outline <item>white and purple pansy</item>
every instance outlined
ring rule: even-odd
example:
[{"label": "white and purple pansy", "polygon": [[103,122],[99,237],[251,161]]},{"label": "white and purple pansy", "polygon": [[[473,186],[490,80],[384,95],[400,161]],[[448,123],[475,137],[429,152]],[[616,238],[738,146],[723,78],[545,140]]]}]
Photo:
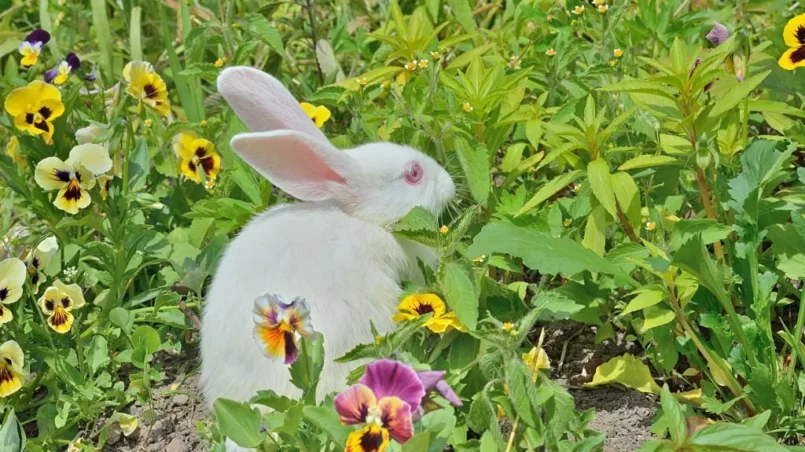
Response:
[{"label": "white and purple pansy", "polygon": [[52,69],[44,73],[44,78],[46,82],[58,85],[64,84],[72,73],[76,72],[80,67],[80,60],[74,52],[69,52],[67,56]]},{"label": "white and purple pansy", "polygon": [[50,35],[47,31],[40,29],[36,29],[31,32],[19,46],[18,49],[20,53],[23,57],[21,61],[21,65],[27,68],[36,64],[43,47],[50,39]]}]

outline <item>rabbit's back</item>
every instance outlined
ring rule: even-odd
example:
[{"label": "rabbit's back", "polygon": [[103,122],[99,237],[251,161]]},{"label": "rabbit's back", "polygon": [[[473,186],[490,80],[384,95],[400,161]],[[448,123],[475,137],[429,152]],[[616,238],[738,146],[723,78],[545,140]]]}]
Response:
[{"label": "rabbit's back", "polygon": [[401,292],[399,281],[410,267],[405,252],[391,234],[379,226],[367,223],[321,203],[304,203],[274,208],[256,218],[232,241],[222,259],[206,299],[201,336],[202,372],[201,379],[203,395],[209,405],[220,397],[246,401],[259,389],[271,389],[282,395],[298,396],[301,392],[290,384],[287,366],[280,360],[269,360],[261,352],[253,337],[252,309],[255,298],[266,293],[278,294],[287,299],[302,297],[309,302],[314,328],[325,337],[325,365],[318,391],[319,395],[341,389],[352,366],[331,362],[358,344],[374,340],[368,322],[373,322],[381,333],[390,330],[395,306]]}]

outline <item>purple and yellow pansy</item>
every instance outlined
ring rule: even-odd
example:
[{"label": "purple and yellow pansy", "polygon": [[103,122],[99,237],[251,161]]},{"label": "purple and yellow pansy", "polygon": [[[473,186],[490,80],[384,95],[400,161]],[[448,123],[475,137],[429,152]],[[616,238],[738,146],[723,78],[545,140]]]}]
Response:
[{"label": "purple and yellow pansy", "polygon": [[361,429],[351,432],[347,439],[346,452],[382,452],[386,450],[391,439],[403,444],[413,436],[413,426],[412,415],[419,407],[425,392],[423,385],[416,373],[409,367],[399,362],[388,360],[379,360],[367,366],[365,374],[357,383],[335,397],[334,403],[341,423],[345,425],[362,425]]},{"label": "purple and yellow pansy", "polygon": [[24,362],[24,356],[21,348],[16,341],[10,340],[0,345],[0,398],[5,398],[15,393],[22,387],[25,373],[23,368]]},{"label": "purple and yellow pansy", "polygon": [[207,180],[214,181],[219,173],[221,166],[221,158],[215,151],[215,146],[211,141],[202,138],[198,138],[191,133],[181,133],[175,137],[173,149],[177,157],[179,172],[187,178],[197,183],[202,183],[201,173],[203,172]]},{"label": "purple and yellow pansy", "polygon": [[11,310],[6,305],[16,302],[21,298],[26,276],[26,268],[24,263],[18,258],[10,258],[0,261],[0,325],[7,323],[13,319],[13,315]]},{"label": "purple and yellow pansy", "polygon": [[69,52],[64,60],[63,60],[52,69],[44,73],[44,78],[46,82],[58,85],[64,84],[72,73],[78,70],[80,66],[80,60],[74,52]]},{"label": "purple and yellow pansy", "polygon": [[132,61],[125,66],[123,72],[124,78],[128,84],[126,92],[138,101],[138,112],[140,112],[143,104],[153,109],[162,116],[169,116],[171,112],[166,85],[162,78],[154,71],[153,67],[150,63],[142,61]]},{"label": "purple and yellow pansy", "polygon": [[438,333],[443,333],[451,328],[461,331],[466,331],[466,327],[461,323],[453,312],[446,312],[446,306],[443,300],[437,295],[430,293],[425,293],[421,294],[417,293],[406,297],[398,304],[398,311],[393,317],[394,322],[400,322],[406,320],[415,319],[423,315],[432,314],[432,317],[425,322],[424,326],[433,332]]},{"label": "purple and yellow pansy", "polygon": [[33,135],[41,135],[46,143],[51,143],[54,130],[53,121],[64,113],[65,109],[59,89],[43,81],[36,80],[23,87],[12,90],[5,99],[4,105],[5,109],[14,119],[15,128],[26,131]]},{"label": "purple and yellow pansy", "polygon": [[287,304],[279,295],[267,294],[257,298],[254,303],[253,318],[255,325],[253,333],[254,337],[265,356],[272,359],[282,358],[285,364],[293,364],[298,357],[299,351],[297,335],[310,340],[315,340],[319,334],[313,329],[309,304],[304,299],[297,298]]},{"label": "purple and yellow pansy", "polygon": [[36,29],[31,32],[19,46],[18,49],[20,53],[23,57],[20,62],[22,66],[27,68],[36,64],[44,46],[50,39],[50,35],[47,31],[40,29]]},{"label": "purple and yellow pansy", "polygon": [[81,307],[86,304],[80,287],[76,284],[65,285],[57,279],[52,286],[48,288],[40,299],[39,304],[44,314],[48,316],[47,321],[48,325],[56,332],[62,334],[67,332],[71,329],[74,319],[72,311]]}]

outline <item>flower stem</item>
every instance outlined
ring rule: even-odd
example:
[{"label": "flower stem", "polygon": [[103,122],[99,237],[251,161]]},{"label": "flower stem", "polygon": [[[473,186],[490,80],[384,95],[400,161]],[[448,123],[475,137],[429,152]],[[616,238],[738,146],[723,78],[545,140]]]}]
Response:
[{"label": "flower stem", "polygon": [[[708,218],[714,220],[718,220],[712,204],[712,196],[706,182],[704,171],[697,166],[696,169],[696,175],[702,201]],[[713,243],[716,258],[723,261],[724,255],[722,245],[720,241],[717,241]]]}]

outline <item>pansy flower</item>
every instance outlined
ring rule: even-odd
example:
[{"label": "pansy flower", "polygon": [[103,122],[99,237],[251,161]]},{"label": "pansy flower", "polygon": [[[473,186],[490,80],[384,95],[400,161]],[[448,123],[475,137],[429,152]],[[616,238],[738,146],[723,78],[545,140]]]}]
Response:
[{"label": "pansy flower", "polygon": [[48,325],[55,331],[60,334],[64,334],[70,330],[74,319],[72,311],[81,307],[86,304],[80,287],[76,284],[65,285],[57,279],[52,286],[48,288],[40,299],[39,304],[44,314],[48,316],[47,321]]},{"label": "pansy flower", "polygon": [[215,151],[213,143],[208,140],[196,137],[190,133],[181,133],[175,137],[173,148],[178,160],[178,167],[181,174],[197,183],[201,183],[201,172],[203,171],[207,180],[215,180],[221,168],[221,158]]},{"label": "pansy flower", "polygon": [[37,80],[31,82],[26,86],[12,90],[5,99],[4,105],[5,109],[14,119],[15,128],[28,132],[33,135],[43,135],[44,141],[50,144],[54,130],[53,121],[64,113],[65,109],[60,92],[57,88],[43,81]]},{"label": "pansy flower", "polygon": [[310,307],[305,300],[298,298],[289,303],[285,303],[279,295],[266,294],[257,298],[254,303],[253,318],[255,324],[254,331],[254,337],[265,356],[271,359],[282,358],[285,364],[291,364],[296,361],[299,351],[297,340],[297,335],[310,340],[316,339],[318,334],[313,328],[310,313]]},{"label": "pansy flower", "polygon": [[426,394],[436,391],[445,399],[456,406],[462,406],[463,404],[451,387],[444,379],[445,371],[430,371],[420,371],[416,372],[417,376],[422,384]]},{"label": "pansy flower", "polygon": [[59,248],[57,240],[53,235],[40,242],[25,260],[25,262],[31,283],[34,289],[34,293],[38,293],[38,289],[39,285],[43,279],[42,274],[42,270],[49,265],[51,258]]},{"label": "pansy flower", "polygon": [[313,121],[318,128],[320,128],[329,120],[331,116],[331,112],[324,106],[315,106],[309,103],[303,102],[300,105],[309,118]]},{"label": "pansy flower", "polygon": [[10,340],[0,345],[0,397],[5,398],[17,392],[22,386],[25,373],[23,368],[24,362],[24,355],[19,345],[16,341]]},{"label": "pansy flower", "polygon": [[425,394],[424,388],[416,373],[409,367],[399,362],[388,360],[379,360],[367,366],[366,371],[357,384],[336,396],[334,403],[341,423],[345,425],[362,425],[363,427],[349,434],[346,444],[346,452],[382,452],[386,450],[391,438],[402,444],[413,436],[412,412],[418,409]]},{"label": "pansy flower", "polygon": [[128,85],[126,92],[138,101],[138,112],[141,111],[142,105],[144,104],[155,110],[162,116],[168,116],[170,113],[170,107],[166,85],[162,79],[154,70],[152,64],[142,61],[132,61],[126,65],[123,71],[123,75]]},{"label": "pansy flower", "polygon": [[27,68],[36,64],[41,53],[43,47],[50,39],[50,35],[47,31],[40,29],[36,29],[31,32],[19,46],[18,49],[20,53],[23,57],[20,63],[22,66]]},{"label": "pansy flower", "polygon": [[798,67],[805,66],[805,14],[801,14],[789,20],[784,29],[783,36],[785,43],[789,48],[781,57],[778,62],[779,66],[787,70],[792,70]]},{"label": "pansy flower", "polygon": [[523,361],[532,374],[532,380],[536,382],[540,369],[550,369],[550,361],[544,349],[536,347],[534,347],[527,353],[522,354]]},{"label": "pansy flower", "polygon": [[16,136],[12,136],[6,146],[6,151],[9,157],[19,166],[23,168],[27,167],[27,163],[24,157],[21,153],[19,147],[19,142]]},{"label": "pansy flower", "polygon": [[446,312],[446,306],[442,299],[434,294],[426,293],[424,294],[413,294],[406,297],[402,300],[398,306],[398,313],[393,316],[394,322],[400,322],[406,320],[414,319],[427,314],[433,314],[431,318],[423,325],[433,332],[438,333],[442,333],[451,328],[461,331],[466,331],[466,327],[461,324],[453,312]]},{"label": "pansy flower", "polygon": [[10,309],[6,305],[16,302],[21,298],[25,279],[25,265],[19,258],[10,258],[0,261],[0,326],[14,319]]},{"label": "pansy flower", "polygon": [[44,78],[46,82],[55,84],[56,85],[62,85],[69,79],[70,74],[78,70],[80,66],[80,60],[74,52],[67,53],[67,57],[51,70],[44,73]]},{"label": "pansy flower", "polygon": [[70,214],[76,214],[79,210],[89,206],[91,199],[89,192],[95,185],[96,181],[94,176],[105,173],[112,168],[113,163],[107,151],[103,146],[95,144],[84,144],[73,147],[67,161],[63,161],[56,157],[48,157],[38,163],[35,172],[35,179],[38,185],[48,191],[59,190],[54,203],[56,207]]}]

